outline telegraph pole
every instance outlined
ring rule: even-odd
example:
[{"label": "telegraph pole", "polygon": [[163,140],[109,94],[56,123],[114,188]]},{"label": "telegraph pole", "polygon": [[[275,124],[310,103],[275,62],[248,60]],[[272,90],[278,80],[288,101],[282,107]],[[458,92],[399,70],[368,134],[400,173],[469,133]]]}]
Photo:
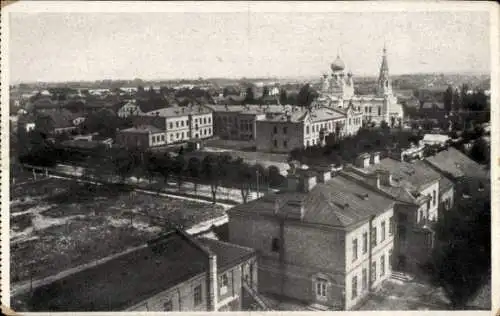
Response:
[{"label": "telegraph pole", "polygon": [[260,171],[256,170],[256,174],[257,186],[257,198],[259,198],[259,172]]}]

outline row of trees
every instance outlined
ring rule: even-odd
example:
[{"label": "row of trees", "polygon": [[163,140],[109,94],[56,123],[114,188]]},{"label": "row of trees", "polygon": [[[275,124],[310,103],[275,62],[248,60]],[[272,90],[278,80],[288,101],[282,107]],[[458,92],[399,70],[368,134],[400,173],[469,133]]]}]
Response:
[{"label": "row of trees", "polygon": [[319,146],[313,146],[302,149],[295,149],[290,152],[290,159],[300,161],[307,164],[326,162],[337,164],[341,164],[345,162],[351,163],[358,155],[364,152],[380,151],[384,152],[389,149],[406,148],[422,139],[422,135],[408,131],[398,130],[391,130],[386,127],[378,130],[372,130],[364,128],[360,129],[356,135],[351,136],[347,136],[343,138],[332,138],[334,141],[327,143],[325,147]]}]

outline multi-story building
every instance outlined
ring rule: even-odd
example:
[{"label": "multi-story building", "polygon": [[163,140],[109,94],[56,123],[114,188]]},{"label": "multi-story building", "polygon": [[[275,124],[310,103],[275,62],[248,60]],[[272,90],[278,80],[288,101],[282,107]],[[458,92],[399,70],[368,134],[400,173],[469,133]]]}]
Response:
[{"label": "multi-story building", "polygon": [[138,126],[118,131],[116,137],[116,142],[117,144],[130,149],[146,149],[159,146],[164,146],[166,143],[165,131],[154,126],[150,125],[140,125]]},{"label": "multi-story building", "polygon": [[256,122],[256,146],[258,151],[271,152],[288,152],[293,149],[325,144],[328,136],[333,135],[338,137],[342,137],[348,135],[354,135],[362,127],[362,114],[355,111],[350,105],[345,109],[332,108],[317,106],[308,109],[296,107],[291,110],[284,113],[277,114],[267,113],[265,118],[261,119]]},{"label": "multi-story building", "polygon": [[292,165],[288,177],[288,189],[235,207],[229,210],[229,233],[231,242],[256,249],[259,254],[259,292],[263,294],[269,293],[303,302],[312,309],[350,309],[366,296],[370,290],[376,288],[390,276],[392,268],[393,235],[394,231],[392,226],[394,200],[390,197],[362,186],[344,176],[340,175],[330,178],[331,168],[304,169]]},{"label": "multi-story building", "polygon": [[329,77],[326,73],[321,79],[321,85],[320,96],[313,103],[336,108],[346,108],[350,103],[358,111],[363,113],[364,122],[380,124],[383,120],[390,125],[394,120],[394,124],[398,124],[403,118],[403,109],[401,104],[398,104],[397,99],[393,94],[387,58],[387,51],[384,46],[382,61],[377,82],[377,92],[373,95],[355,95],[353,73],[345,71],[345,65],[339,55],[331,65],[331,72]]},{"label": "multi-story building", "polygon": [[289,105],[210,105],[209,107],[213,110],[214,122],[214,134],[224,139],[241,140],[254,140],[256,136],[256,121],[264,119],[267,114],[281,114],[287,111],[292,111],[293,107]]},{"label": "multi-story building", "polygon": [[29,311],[116,311],[230,311],[243,310],[242,300],[245,289],[250,289],[254,295],[257,287],[257,261],[255,251],[244,247],[214,240],[192,237],[181,231],[176,230],[166,234],[137,249],[100,264],[95,265],[71,275],[35,289],[33,293],[24,298],[14,297],[14,302],[24,299],[23,303]]},{"label": "multi-story building", "polygon": [[209,138],[213,136],[213,120],[212,111],[210,108],[203,106],[189,106],[187,107],[178,107],[164,108],[142,114],[140,118],[141,121],[150,121],[158,127],[165,129],[166,139],[166,144],[193,140],[197,140]]},{"label": "multi-story building", "polygon": [[[340,173],[361,185],[393,199],[396,203],[394,210],[395,216],[396,232],[394,257],[397,269],[411,272],[427,261],[433,248],[435,235],[433,228],[434,223],[440,218],[439,210],[440,194],[448,194],[448,192],[443,193],[440,187],[441,175],[421,161],[405,162],[395,160],[391,158],[380,159],[378,152],[371,155],[363,154],[358,157],[354,166],[348,166]],[[453,191],[453,185],[447,189]]]}]

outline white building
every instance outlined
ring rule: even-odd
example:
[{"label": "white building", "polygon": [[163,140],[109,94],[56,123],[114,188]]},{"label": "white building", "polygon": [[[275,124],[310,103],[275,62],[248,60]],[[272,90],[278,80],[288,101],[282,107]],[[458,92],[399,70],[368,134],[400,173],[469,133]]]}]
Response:
[{"label": "white building", "polygon": [[331,65],[331,71],[330,75],[324,74],[321,80],[321,88],[320,95],[314,103],[320,105],[338,108],[344,108],[351,103],[356,110],[363,113],[363,120],[368,123],[372,123],[380,124],[383,120],[390,124],[393,120],[396,125],[403,121],[403,110],[402,105],[397,103],[397,99],[393,94],[387,58],[387,51],[384,47],[381,66],[378,80],[377,91],[375,95],[367,95],[359,96],[355,94],[354,87],[353,73],[345,71],[345,65],[339,55]]},{"label": "white building", "polygon": [[288,152],[293,149],[307,147],[317,145],[325,145],[327,136],[332,135],[339,137],[356,134],[362,125],[362,114],[354,110],[352,106],[343,109],[323,107],[318,105],[308,109],[297,107],[292,108],[292,110],[277,114],[267,113],[265,118],[256,121],[256,145],[258,151],[271,152]]}]

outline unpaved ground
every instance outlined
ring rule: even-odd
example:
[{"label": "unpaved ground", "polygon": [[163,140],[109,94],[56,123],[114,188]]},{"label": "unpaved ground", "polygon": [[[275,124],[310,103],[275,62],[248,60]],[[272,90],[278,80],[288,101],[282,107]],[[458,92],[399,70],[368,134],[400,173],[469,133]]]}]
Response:
[{"label": "unpaved ground", "polygon": [[19,185],[11,186],[11,282],[15,284],[26,280],[42,278],[64,270],[108,256],[142,244],[167,229],[170,224],[181,225],[187,228],[192,227],[199,223],[223,216],[225,212],[221,207],[210,204],[122,191],[102,186],[95,186],[62,179],[48,179]]}]

